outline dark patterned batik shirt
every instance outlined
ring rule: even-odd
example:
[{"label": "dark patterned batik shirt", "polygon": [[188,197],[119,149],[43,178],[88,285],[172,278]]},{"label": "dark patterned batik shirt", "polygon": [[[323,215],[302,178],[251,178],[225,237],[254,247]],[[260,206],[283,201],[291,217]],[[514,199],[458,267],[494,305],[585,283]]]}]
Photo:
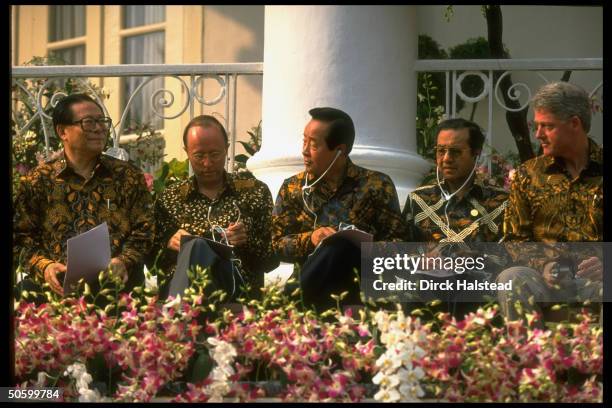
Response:
[{"label": "dark patterned batik shirt", "polygon": [[[574,178],[566,171],[561,159],[543,155],[527,161],[518,168],[512,183],[509,204],[506,211],[504,224],[506,241],[555,243],[556,242],[594,242],[603,240],[603,150],[589,137],[589,161],[578,177]],[[520,247],[520,251],[516,249],[513,258],[540,270],[546,260],[541,256],[534,256]]]},{"label": "dark patterned batik shirt", "polygon": [[[162,251],[157,266],[173,273],[175,269],[178,253],[167,248],[168,241],[179,229],[183,229],[193,235],[213,239],[212,230],[215,225],[225,228],[238,221],[244,223],[247,233],[246,245],[233,248],[235,253],[241,261],[240,271],[251,286],[253,296],[257,296],[259,290],[264,284],[264,273],[278,267],[278,262],[272,253],[271,232],[272,197],[267,185],[247,174],[225,174],[224,188],[214,200],[199,192],[194,176],[179,183],[169,186],[156,201],[155,208],[158,232],[155,248]],[[215,234],[215,240],[223,240],[219,234]]]},{"label": "dark patterned batik shirt", "polygon": [[504,211],[507,205],[508,193],[500,188],[486,185],[479,177],[472,184],[460,198],[454,196],[447,202],[442,196],[439,186],[435,184],[419,187],[408,195],[402,215],[408,226],[408,232],[407,241],[420,242],[498,242],[503,236],[502,226]]},{"label": "dark patterned batik shirt", "polygon": [[[348,159],[344,177],[336,189],[331,188],[325,179],[313,186],[310,194],[302,194],[306,173],[302,172],[285,180],[278,194],[273,213],[273,246],[282,261],[303,264],[308,256],[314,249],[311,239],[313,230],[327,225],[338,229],[340,222],[353,225],[358,229],[371,233],[374,237],[374,241],[401,241],[405,233],[405,228],[402,222],[397,193],[390,176],[355,165]],[[305,202],[316,215],[316,228],[315,217],[305,206]],[[310,176],[309,182],[313,183],[314,177]]]},{"label": "dark patterned batik shirt", "polygon": [[131,279],[134,273],[142,275],[142,264],[153,243],[155,230],[152,212],[152,200],[142,172],[130,163],[104,155],[100,156],[91,177],[87,180],[73,171],[63,155],[40,165],[21,179],[15,199],[14,228],[15,249],[18,254],[22,252],[28,268],[42,283],[44,269],[52,262],[66,263],[67,240],[104,222],[108,225],[111,243],[111,257],[117,257],[125,264]]}]

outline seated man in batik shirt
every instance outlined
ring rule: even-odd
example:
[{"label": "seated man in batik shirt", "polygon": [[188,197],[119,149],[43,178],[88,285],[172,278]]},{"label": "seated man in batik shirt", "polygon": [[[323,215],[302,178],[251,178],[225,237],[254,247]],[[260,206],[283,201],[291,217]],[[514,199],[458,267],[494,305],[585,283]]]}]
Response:
[{"label": "seated man in batik shirt", "polygon": [[[273,213],[273,246],[281,261],[297,264],[304,302],[320,309],[335,305],[331,295],[349,292],[342,304],[360,304],[360,290],[354,270],[360,270],[360,248],[348,240],[339,239],[317,248],[323,239],[335,233],[344,224],[372,234],[374,241],[399,241],[405,235],[395,186],[389,177],[382,173],[357,166],[349,159],[355,136],[354,124],[349,115],[337,108],[314,108],[309,111],[312,118],[305,127],[302,152],[305,167],[304,171],[285,180],[278,194]],[[290,292],[295,288],[288,286],[285,291]]]},{"label": "seated man in batik shirt", "polygon": [[[603,241],[603,150],[588,135],[591,122],[591,105],[588,93],[577,86],[566,82],[555,82],[543,86],[533,98],[535,136],[542,144],[542,155],[527,161],[518,168],[512,184],[509,203],[505,216],[505,237],[515,262],[519,265],[503,271],[498,278],[499,283],[513,281],[513,292],[500,292],[499,300],[502,311],[510,320],[525,319],[528,313],[543,312],[538,303],[600,301],[603,281],[603,270],[601,246],[594,243]],[[543,242],[538,246],[523,244],[527,242]],[[576,245],[571,242],[592,243]]]},{"label": "seated man in batik shirt", "polygon": [[[422,186],[410,193],[403,210],[403,216],[408,224],[408,232],[407,241],[441,243],[431,247],[443,248],[447,243],[454,248],[460,248],[462,243],[499,242],[503,235],[502,229],[503,213],[507,203],[508,194],[504,189],[493,186],[484,177],[477,175],[475,171],[485,138],[484,134],[476,123],[460,118],[446,119],[437,126],[436,165],[436,183]],[[479,251],[488,251],[486,259],[486,271],[492,281],[507,261],[505,251],[491,246],[466,245],[474,256]],[[448,306],[460,317],[467,311],[474,308],[479,302],[458,301],[463,294],[465,299],[471,297],[458,292],[443,294]],[[474,300],[481,300],[474,294]],[[457,275],[456,279],[465,277]]]},{"label": "seated man in batik shirt", "polygon": [[[184,130],[183,143],[195,175],[186,180],[168,187],[156,201],[155,206],[158,234],[156,241],[156,251],[162,251],[157,265],[169,274],[168,279],[160,284],[162,296],[179,294],[188,285],[186,271],[198,265],[202,267],[211,266],[210,271],[214,289],[224,289],[233,300],[244,294],[250,297],[258,297],[264,284],[264,273],[278,267],[278,262],[273,255],[271,243],[271,224],[272,198],[268,187],[262,182],[247,174],[230,174],[224,169],[227,158],[228,136],[222,124],[213,116],[201,115],[191,120]],[[233,247],[233,253],[229,258],[219,253],[211,243],[202,238],[215,240]],[[200,237],[187,243],[184,239],[187,235]],[[247,286],[251,289],[248,294],[243,291]]]},{"label": "seated man in batik shirt", "polygon": [[73,94],[60,100],[53,110],[53,128],[63,144],[63,150],[57,158],[46,161],[21,179],[15,199],[14,227],[15,247],[26,261],[26,268],[35,282],[29,289],[36,290],[36,284],[46,283],[55,292],[63,296],[63,276],[66,272],[67,240],[106,222],[110,231],[111,267],[126,283],[127,290],[144,282],[143,264],[145,256],[152,247],[155,229],[151,208],[151,195],[147,189],[143,173],[130,163],[102,154],[112,125],[111,119],[104,116],[102,107],[92,98],[84,94]]}]

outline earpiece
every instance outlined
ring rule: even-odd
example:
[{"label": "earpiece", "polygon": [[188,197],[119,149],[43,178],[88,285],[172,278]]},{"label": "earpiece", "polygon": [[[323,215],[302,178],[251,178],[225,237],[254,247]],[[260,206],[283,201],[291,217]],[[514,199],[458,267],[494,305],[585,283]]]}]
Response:
[{"label": "earpiece", "polygon": [[310,189],[311,188],[321,180],[327,173],[342,153],[342,149],[339,149],[336,154],[334,158],[322,175],[317,178],[313,183],[309,185],[308,182],[308,178],[306,174],[306,176],[302,190]]}]

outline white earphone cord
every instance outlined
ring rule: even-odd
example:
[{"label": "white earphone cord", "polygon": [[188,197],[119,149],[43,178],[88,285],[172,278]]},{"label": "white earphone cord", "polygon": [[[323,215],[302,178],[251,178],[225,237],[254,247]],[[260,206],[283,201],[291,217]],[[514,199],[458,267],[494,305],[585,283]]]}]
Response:
[{"label": "white earphone cord", "polygon": [[342,152],[341,150],[338,150],[337,154],[333,160],[327,168],[322,174],[322,175],[317,178],[313,183],[309,185],[308,182],[308,173],[306,173],[305,181],[303,187],[302,185],[302,190],[311,188],[319,182],[326,174],[331,168],[335,162]]},{"label": "white earphone cord", "polygon": [[309,207],[306,201],[305,194],[310,194],[310,192],[306,193],[305,190],[309,190],[317,184],[326,174],[331,168],[342,152],[340,149],[333,160],[327,168],[312,184],[308,185],[308,172],[306,173],[305,178],[304,184],[301,189],[302,191],[302,197],[306,210],[312,214],[315,217],[313,225],[313,230],[315,230],[318,217],[316,213]]},{"label": "white earphone cord", "polygon": [[464,188],[474,173],[478,165],[479,160],[481,156],[480,153],[476,159],[473,167],[469,175],[460,187],[454,193],[448,194],[443,188],[440,182],[439,173],[439,166],[436,166],[436,175],[437,183],[442,195],[446,202],[444,212],[446,220],[447,228],[451,229],[450,228],[450,224],[449,219],[447,213],[447,208],[451,198]]}]

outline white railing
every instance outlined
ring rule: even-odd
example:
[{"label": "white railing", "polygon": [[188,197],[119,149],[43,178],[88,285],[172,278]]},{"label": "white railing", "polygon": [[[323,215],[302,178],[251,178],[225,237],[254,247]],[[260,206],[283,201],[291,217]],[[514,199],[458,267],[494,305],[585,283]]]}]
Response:
[{"label": "white railing", "polygon": [[[26,132],[36,120],[42,120],[46,147],[49,147],[50,128],[44,123],[51,119],[44,111],[43,103],[45,90],[58,78],[77,78],[87,87],[86,78],[144,76],[148,77],[129,97],[118,124],[112,128],[113,146],[110,153],[120,157],[127,154],[120,146],[120,140],[126,116],[135,97],[147,83],[156,78],[173,78],[179,81],[187,96],[186,102],[178,114],[166,117],[155,109],[155,102],[165,108],[170,107],[176,99],[174,93],[166,89],[159,89],[152,93],[150,102],[153,112],[159,117],[166,119],[175,119],[189,109],[190,119],[194,116],[195,107],[198,103],[211,106],[225,101],[225,124],[230,141],[228,170],[233,169],[235,157],[237,82],[239,76],[248,75],[263,76],[263,63],[231,63],[233,64],[129,65],[99,66],[53,66],[13,67],[11,74],[13,84],[27,94],[32,106],[36,106],[36,111],[31,120],[17,131],[21,134]],[[421,72],[446,72],[446,88],[445,115],[452,117],[457,116],[457,100],[474,103],[487,98],[488,104],[487,142],[491,146],[492,138],[494,101],[503,109],[509,111],[521,110],[527,107],[533,93],[528,83],[515,81],[505,97],[518,103],[518,108],[507,107],[500,97],[500,82],[508,75],[523,71],[535,74],[539,79],[538,86],[550,81],[541,73],[552,71],[598,71],[597,79],[589,90],[591,96],[603,92],[603,58],[583,58],[579,59],[517,59],[465,60],[420,60],[415,63],[414,74]],[[462,89],[463,80],[473,75],[482,81],[483,91],[478,96],[467,96]],[[202,81],[208,78],[216,80],[220,88],[219,94],[212,100],[207,100],[199,92]],[[34,78],[43,78],[45,82],[37,95],[31,95],[24,82]],[[60,94],[55,94],[47,103],[55,104]]]},{"label": "white railing", "polygon": [[[603,58],[565,58],[561,59],[516,59],[440,60],[420,60],[416,62],[414,70],[419,73],[445,72],[446,95],[445,106],[445,113],[447,117],[457,117],[457,100],[474,103],[481,101],[486,98],[488,103],[487,144],[492,145],[494,102],[505,111],[520,111],[528,107],[533,94],[532,89],[526,82],[520,82],[513,78],[513,85],[508,89],[506,97],[520,106],[513,108],[506,105],[501,94],[500,83],[507,75],[526,72],[536,75],[538,81],[535,85],[535,89],[558,78],[548,78],[541,72],[566,71],[591,71],[598,72],[597,78],[587,91],[591,97],[603,92]],[[477,77],[482,81],[483,89],[479,95],[473,96],[464,95],[463,82],[467,77]]]},{"label": "white railing", "polygon": [[[166,108],[172,106],[177,98],[173,92],[165,88],[155,90],[150,99],[152,112],[157,116],[164,119],[176,119],[189,109],[190,120],[194,115],[197,103],[209,106],[225,102],[225,123],[230,144],[228,171],[234,168],[236,137],[236,110],[238,77],[248,75],[263,76],[263,63],[248,63],[214,64],[198,64],[164,65],[150,64],[112,65],[102,66],[94,65],[12,67],[12,85],[26,94],[31,106],[35,106],[36,110],[29,121],[18,130],[18,134],[23,134],[37,121],[42,121],[46,151],[49,152],[49,140],[52,131],[49,125],[51,118],[45,111],[46,103],[54,107],[59,98],[66,95],[58,92],[49,98],[45,98],[45,91],[58,79],[76,78],[87,89],[96,94],[87,81],[88,78],[143,76],[147,77],[127,99],[127,103],[120,117],[120,121],[110,129],[114,145],[107,153],[120,158],[127,159],[127,153],[120,145],[120,140],[126,118],[135,98],[147,84],[157,78],[173,78],[178,81],[187,98],[179,112],[169,116],[157,111],[156,105]],[[202,82],[209,78],[215,80],[220,88],[219,95],[208,101],[200,92]],[[43,79],[44,82],[35,96],[29,91],[25,81],[32,79]],[[98,100],[108,116],[108,112],[102,100],[98,96]]]}]

